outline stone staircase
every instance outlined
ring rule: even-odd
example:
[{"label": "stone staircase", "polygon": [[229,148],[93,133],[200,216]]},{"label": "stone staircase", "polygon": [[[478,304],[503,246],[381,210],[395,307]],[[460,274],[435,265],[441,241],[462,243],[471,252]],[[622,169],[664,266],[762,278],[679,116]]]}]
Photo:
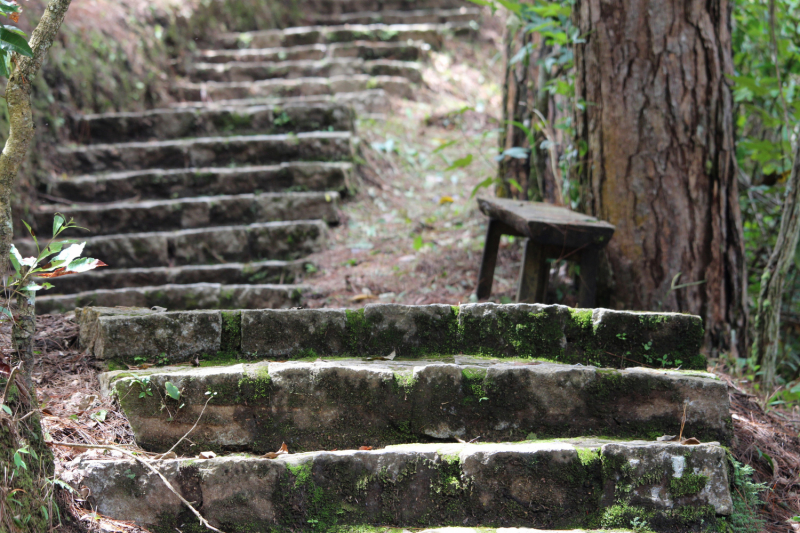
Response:
[{"label": "stone staircase", "polygon": [[[368,533],[427,527],[429,532],[519,531],[595,529],[644,532],[726,531],[726,519],[735,508],[726,450],[733,437],[726,384],[705,371],[705,358],[698,353],[704,330],[699,316],[570,309],[562,306],[485,304],[413,306],[378,304],[356,311],[338,309],[163,312],[144,309],[80,309],[80,345],[115,369],[99,376],[104,393],[116,395],[141,447],[160,454],[174,448],[180,456],[150,462],[214,526],[227,533],[292,531]],[[76,460],[65,466],[65,479],[89,496],[85,504],[114,519],[129,520],[153,531],[201,531],[197,520],[152,471],[129,459]],[[683,443],[658,437],[681,433],[699,440]],[[123,369],[147,361],[169,365],[136,370]],[[274,454],[285,443],[290,453]]]},{"label": "stone staircase", "polygon": [[[85,254],[102,259],[111,268],[60,279],[52,293],[37,298],[38,313],[62,312],[85,305],[160,307],[176,310],[204,308],[237,309],[299,306],[312,287],[302,283],[307,264],[302,258],[325,248],[329,227],[338,222],[338,203],[352,185],[355,142],[354,120],[356,113],[387,112],[389,95],[411,97],[413,85],[421,81],[420,64],[429,49],[440,47],[446,35],[473,31],[480,11],[461,0],[371,1],[359,0],[317,0],[307,4],[314,26],[221,35],[181,66],[184,77],[175,83],[182,102],[169,108],[133,113],[113,113],[75,117],[72,126],[73,145],[58,147],[56,157],[63,175],[47,185],[48,197],[62,202],[41,206],[32,214],[36,228],[49,228],[57,211],[90,230],[70,235],[87,241]],[[24,255],[36,255],[34,242],[23,239],[16,244]]]}]

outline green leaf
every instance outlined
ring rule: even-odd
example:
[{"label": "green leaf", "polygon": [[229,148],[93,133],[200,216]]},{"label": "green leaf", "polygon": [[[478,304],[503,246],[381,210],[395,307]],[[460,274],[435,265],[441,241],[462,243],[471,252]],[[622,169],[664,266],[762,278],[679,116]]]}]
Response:
[{"label": "green leaf", "polygon": [[11,414],[12,416],[12,412],[9,406],[4,404],[0,404],[0,409],[10,416]]},{"label": "green leaf", "polygon": [[106,410],[100,410],[90,415],[90,418],[98,422],[105,422],[108,411]]},{"label": "green leaf", "polygon": [[457,144],[457,141],[453,140],[452,141],[444,142],[440,144],[437,148],[433,150],[432,154],[436,154],[447,148],[456,144]]},{"label": "green leaf", "polygon": [[495,182],[496,178],[489,177],[476,185],[471,194],[470,199],[474,198],[481,188],[487,188]]},{"label": "green leaf", "polygon": [[444,170],[449,171],[461,168],[468,166],[472,163],[473,159],[473,154],[468,154],[468,155],[453,162],[449,167]]},{"label": "green leaf", "polygon": [[61,266],[68,265],[80,256],[84,248],[86,243],[84,242],[80,244],[74,244],[63,250],[53,259],[53,263],[60,262]]},{"label": "green leaf", "polygon": [[104,263],[96,259],[90,258],[78,258],[69,263],[66,269],[69,272],[73,272],[77,273],[84,272],[103,266],[107,266]]},{"label": "green leaf", "polygon": [[18,34],[3,27],[4,28],[0,28],[0,47],[7,50],[15,52],[27,57],[33,57],[33,52],[25,38]]},{"label": "green leaf", "polygon": [[412,246],[415,251],[420,251],[423,246],[423,241],[422,237],[418,235],[414,238]]},{"label": "green leaf", "polygon": [[10,77],[10,70],[7,65],[8,53],[7,51],[0,49],[0,76],[8,78]]},{"label": "green leaf", "polygon": [[166,392],[169,397],[175,400],[179,399],[181,394],[177,387],[172,383],[168,381],[165,385]]},{"label": "green leaf", "polygon": [[13,459],[16,467],[20,468],[27,469],[27,467],[25,463],[22,459],[20,455],[19,451],[18,451],[14,453]]},{"label": "green leaf", "polygon": [[65,221],[64,217],[58,214],[57,213],[54,217],[53,226],[53,234],[54,238],[59,232],[59,231],[65,222]]},{"label": "green leaf", "polygon": [[10,258],[12,265],[17,273],[17,274],[21,274],[21,267],[24,261],[21,255],[13,243],[10,248]]}]

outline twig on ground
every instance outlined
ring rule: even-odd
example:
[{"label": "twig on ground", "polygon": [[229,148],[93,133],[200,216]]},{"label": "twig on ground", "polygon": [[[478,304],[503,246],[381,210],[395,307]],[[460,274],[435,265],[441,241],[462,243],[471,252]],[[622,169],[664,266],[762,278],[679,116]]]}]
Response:
[{"label": "twig on ground", "polygon": [[170,453],[174,451],[177,446],[185,439],[186,439],[191,432],[195,429],[203,415],[206,408],[209,402],[216,396],[216,392],[209,394],[209,397],[205,403],[202,410],[195,423],[189,431],[185,434],[164,454],[165,456]]}]

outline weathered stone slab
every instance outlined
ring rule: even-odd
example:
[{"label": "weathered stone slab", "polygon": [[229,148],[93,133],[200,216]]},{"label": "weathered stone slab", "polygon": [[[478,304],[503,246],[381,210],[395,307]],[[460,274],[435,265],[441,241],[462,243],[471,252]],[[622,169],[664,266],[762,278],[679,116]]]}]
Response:
[{"label": "weathered stone slab", "polygon": [[[202,503],[199,510],[215,527],[230,531],[331,531],[335,526],[391,524],[400,527],[421,527],[444,523],[464,526],[574,528],[607,519],[603,513],[622,506],[613,492],[614,482],[639,465],[615,461],[622,453],[636,453],[640,464],[645,464],[646,477],[635,480],[630,490],[665,494],[645,508],[636,509],[656,532],[692,531],[732,512],[724,450],[717,445],[675,446],[653,443],[620,443],[586,442],[532,442],[509,444],[417,444],[372,451],[333,451],[281,456],[275,459],[238,456],[199,460],[174,459],[153,463],[187,500]],[[90,491],[90,504],[101,514],[120,520],[129,520],[152,530],[172,530],[197,521],[155,475],[136,462],[120,460],[74,462],[67,466],[66,478],[76,487],[86,486]],[[689,488],[673,481],[680,465],[706,480]],[[611,496],[613,506],[601,506],[601,500]]]},{"label": "weathered stone slab", "polygon": [[261,309],[242,312],[242,352],[251,355],[273,357],[308,357],[320,354],[336,356],[347,353],[349,347],[346,323],[347,319],[345,309],[279,310]]},{"label": "weathered stone slab", "polygon": [[98,144],[56,149],[60,167],[67,172],[80,174],[98,172],[141,170],[149,168],[179,168],[224,166],[232,164],[264,165],[295,161],[335,161],[350,162],[353,156],[351,143],[353,135],[349,132],[308,132],[296,134],[266,135],[242,135],[227,137],[207,137],[196,139],[172,140],[148,142],[134,142],[114,144]]},{"label": "weathered stone slab", "polygon": [[292,105],[222,106],[210,104],[201,109],[175,108],[158,109],[139,112],[120,112],[85,115],[76,118],[72,127],[74,139],[82,143],[116,143],[156,139],[160,140],[224,135],[267,134],[308,131],[352,131],[354,114],[348,107],[333,102]]},{"label": "weathered stone slab", "polygon": [[63,313],[78,307],[92,306],[155,307],[162,307],[173,311],[203,309],[251,309],[295,307],[302,303],[303,295],[311,290],[307,285],[281,284],[242,284],[194,283],[192,284],[170,284],[158,286],[130,287],[118,289],[101,289],[63,295],[44,296],[37,299],[37,313],[42,314]]},{"label": "weathered stone slab", "polygon": [[[223,262],[247,262],[271,259],[294,259],[321,250],[327,238],[327,224],[320,220],[257,223],[243,226],[225,226],[174,231],[122,234],[86,238],[85,255],[105,260],[114,268],[126,268],[212,264]],[[35,243],[31,240],[21,240],[14,243],[24,256],[36,255]]]},{"label": "weathered stone slab", "polygon": [[655,313],[620,311],[601,309],[573,309],[557,305],[480,303],[462,305],[459,309],[459,329],[462,349],[467,353],[477,353],[496,356],[541,357],[563,362],[606,367],[646,366],[706,370],[706,359],[700,352],[703,335],[702,320],[697,316],[672,313]]},{"label": "weathered stone slab", "polygon": [[[263,311],[262,317],[255,311],[247,315],[249,320],[242,328],[243,354],[287,358],[307,357],[312,352],[322,357],[346,355],[387,357],[393,350],[396,356],[445,355],[463,354],[507,358],[537,359],[596,367],[619,368],[640,366],[705,370],[705,358],[699,353],[703,330],[699,317],[674,314],[628,313],[605,310],[578,310],[556,305],[522,304],[463,304],[457,308],[444,305],[410,306],[389,304],[371,305],[362,310],[346,311],[344,327],[339,322],[335,333],[318,334],[321,324],[327,324],[330,310]],[[610,322],[613,317],[621,333],[612,335]],[[232,250],[239,254],[242,248],[233,246]],[[177,257],[177,262],[192,262]]]},{"label": "weathered stone slab", "polygon": [[386,356],[393,352],[400,356],[413,356],[433,354],[453,354],[458,352],[457,307],[439,304],[421,306],[392,304],[372,304],[366,306],[363,311],[351,312],[349,316],[349,326],[355,337],[359,339],[359,344],[353,351],[357,353]]},{"label": "weathered stone slab", "polygon": [[415,83],[422,82],[421,67],[418,63],[386,59],[370,60],[348,57],[320,60],[298,60],[275,62],[274,61],[217,63],[196,63],[188,70],[192,80],[198,82],[251,82],[269,79],[290,79],[316,77],[366,75],[375,76],[381,75],[405,77]]},{"label": "weathered stone slab", "polygon": [[291,188],[314,191],[344,191],[352,169],[352,163],[323,163],[297,162],[263,166],[249,166],[230,168],[150,169],[146,170],[84,176],[68,179],[57,179],[48,184],[49,192],[56,196],[80,202],[108,202],[123,201],[138,195],[143,199],[170,199],[209,195],[227,195],[244,194],[256,190],[267,192],[277,192]]},{"label": "weathered stone slab", "polygon": [[[729,406],[726,384],[705,374],[694,376],[678,372],[632,369],[618,371],[559,364],[519,364],[460,357],[457,364],[434,361],[366,361],[352,360],[259,364],[147,372],[154,395],[141,398],[136,372],[123,372],[102,377],[107,383],[116,380],[113,387],[141,445],[152,451],[165,451],[195,424],[211,391],[220,393],[207,407],[190,440],[208,449],[267,452],[286,442],[295,450],[376,446],[440,439],[511,441],[527,438],[564,437],[595,434],[656,439],[659,435],[679,433],[684,403],[688,402],[685,435],[729,443],[731,438]],[[292,312],[242,311],[244,324],[254,319],[265,332],[276,331],[275,351],[280,356],[294,336],[281,340],[281,329],[304,326],[280,320]],[[344,320],[343,312],[332,309],[308,336],[342,342]],[[170,402],[184,405],[178,412],[162,410],[167,380],[183,391],[180,401]]]},{"label": "weathered stone slab", "polygon": [[306,266],[313,264],[305,260],[286,261],[271,260],[248,263],[229,263],[214,265],[194,265],[175,267],[163,267],[120,269],[99,269],[84,273],[60,277],[58,285],[46,294],[57,293],[68,294],[107,289],[118,289],[130,287],[148,287],[177,284],[222,283],[227,285],[258,284],[292,284],[303,277]]},{"label": "weathered stone slab", "polygon": [[349,76],[333,76],[325,78],[271,79],[254,82],[220,82],[186,83],[178,84],[183,99],[195,101],[202,100],[203,94],[216,101],[270,97],[294,97],[332,95],[339,93],[359,93],[370,90],[380,89],[391,95],[406,98],[413,97],[413,92],[410,80],[403,77],[391,76],[351,75]]},{"label": "weathered stone slab", "polygon": [[138,356],[150,359],[158,357],[174,363],[182,360],[189,356],[201,353],[215,353],[221,349],[222,316],[219,311],[168,312],[143,312],[136,310],[118,313],[113,310],[94,311],[90,308],[81,310],[81,346],[90,350],[97,359],[125,358],[132,361]]}]

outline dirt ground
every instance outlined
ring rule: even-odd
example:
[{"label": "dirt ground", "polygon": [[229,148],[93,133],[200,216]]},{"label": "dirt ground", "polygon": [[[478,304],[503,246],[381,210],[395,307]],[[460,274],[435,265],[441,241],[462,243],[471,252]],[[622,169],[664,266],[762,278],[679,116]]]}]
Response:
[{"label": "dirt ground", "polygon": [[[308,303],[308,307],[357,307],[376,302],[415,304],[468,302],[475,289],[486,227],[486,217],[479,212],[473,192],[479,182],[496,175],[497,130],[500,125],[503,59],[500,50],[503,26],[498,19],[486,18],[480,37],[474,40],[453,39],[443,52],[433,52],[424,74],[424,81],[414,100],[392,99],[392,111],[382,116],[360,118],[357,128],[361,161],[356,194],[343,201],[340,225],[331,232],[332,244],[328,250],[308,258],[320,269],[304,279],[317,290]],[[497,302],[514,298],[521,243],[512,239],[502,242],[492,297]],[[472,156],[471,165],[447,171],[455,161]],[[481,189],[477,195],[493,194],[490,189]]]}]

